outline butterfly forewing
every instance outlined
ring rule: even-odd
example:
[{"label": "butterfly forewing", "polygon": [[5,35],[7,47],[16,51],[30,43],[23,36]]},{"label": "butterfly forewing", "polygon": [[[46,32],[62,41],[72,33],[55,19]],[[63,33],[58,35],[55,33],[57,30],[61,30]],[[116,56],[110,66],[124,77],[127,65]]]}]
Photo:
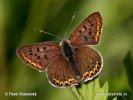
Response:
[{"label": "butterfly forewing", "polygon": [[101,16],[99,12],[94,12],[96,13],[93,13],[86,18],[75,30],[71,33],[70,40],[73,45],[88,45],[97,44],[99,41],[101,31],[102,25],[102,20]]},{"label": "butterfly forewing", "polygon": [[71,86],[76,84],[80,81],[75,78],[77,77],[75,77],[70,69],[70,67],[67,60],[66,59],[63,55],[59,55],[61,56],[56,57],[50,64],[47,69],[47,74],[49,82],[54,86],[58,87],[62,87]]},{"label": "butterfly forewing", "polygon": [[17,49],[17,53],[18,55],[22,60],[23,61],[28,64],[32,66],[34,68],[36,68],[40,70],[45,70],[45,69],[48,65],[55,57],[59,55],[60,50],[59,45],[58,43],[49,41],[50,42],[44,42],[36,44],[29,45],[23,46]]},{"label": "butterfly forewing", "polygon": [[90,48],[92,47],[86,46],[82,46],[78,48],[77,48],[75,52],[75,57],[79,65],[81,70],[80,70],[82,74],[81,80],[84,81],[90,80],[91,79],[96,76],[97,76],[100,71],[102,67],[102,58],[98,52],[94,49]]}]

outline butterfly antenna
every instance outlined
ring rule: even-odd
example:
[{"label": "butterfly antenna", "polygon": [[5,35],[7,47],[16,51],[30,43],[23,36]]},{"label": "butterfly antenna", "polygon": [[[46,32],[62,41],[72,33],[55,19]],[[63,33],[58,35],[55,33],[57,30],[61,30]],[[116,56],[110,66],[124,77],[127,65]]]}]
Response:
[{"label": "butterfly antenna", "polygon": [[72,22],[74,19],[77,12],[74,12],[74,15],[73,15],[69,24],[67,28],[63,39],[65,39],[69,29],[72,23]]},{"label": "butterfly antenna", "polygon": [[62,39],[62,38],[58,36],[51,33],[49,33],[37,28],[34,29],[37,30],[42,33],[43,33],[56,37],[60,39]]}]

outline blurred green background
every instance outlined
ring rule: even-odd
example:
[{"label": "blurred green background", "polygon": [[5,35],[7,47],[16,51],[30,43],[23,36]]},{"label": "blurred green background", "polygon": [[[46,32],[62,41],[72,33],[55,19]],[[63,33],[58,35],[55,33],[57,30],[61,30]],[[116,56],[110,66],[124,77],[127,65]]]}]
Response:
[{"label": "blurred green background", "polygon": [[[49,84],[45,74],[45,73],[36,71],[38,70],[33,69],[20,61],[16,54],[16,49],[20,46],[28,44],[42,42],[46,41],[51,40],[59,42],[59,40],[54,37],[46,35],[34,30],[34,28],[39,28],[47,32],[63,36],[72,16],[76,10],[77,12],[76,16],[70,28],[68,34],[83,20],[90,14],[96,11],[101,12],[103,19],[103,26],[101,40],[99,45],[93,46],[95,48],[100,52],[103,57],[104,61],[104,65],[102,70],[100,74],[100,81],[101,85],[106,81],[108,81],[109,87],[109,92],[125,93],[129,94],[125,97],[119,96],[117,100],[125,100],[132,99],[133,95],[133,89],[131,88],[133,84],[128,84],[131,79],[127,76],[132,76],[133,66],[131,65],[132,61],[126,60],[126,64],[129,66],[127,71],[125,66],[124,68],[123,60],[130,50],[132,56],[133,46],[133,1],[129,0],[84,0],[0,0],[0,94],[0,100],[35,100],[39,98],[41,100],[76,100],[76,98],[71,89],[72,88],[66,88],[62,89],[53,87]],[[15,96],[5,96],[5,92],[37,92],[37,97]],[[110,100],[114,97],[109,97]],[[130,73],[130,75],[127,74]]]}]

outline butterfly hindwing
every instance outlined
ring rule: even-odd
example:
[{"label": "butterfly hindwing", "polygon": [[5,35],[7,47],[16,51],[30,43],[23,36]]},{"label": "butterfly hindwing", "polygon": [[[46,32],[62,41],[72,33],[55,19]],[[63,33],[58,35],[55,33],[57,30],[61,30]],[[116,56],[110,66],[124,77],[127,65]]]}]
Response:
[{"label": "butterfly hindwing", "polygon": [[63,55],[59,55],[61,56],[56,57],[50,64],[47,69],[47,73],[48,79],[51,84],[56,87],[65,87],[74,85],[78,83],[78,81],[74,75],[73,75],[67,60],[66,59]]},{"label": "butterfly hindwing", "polygon": [[60,50],[59,45],[59,44],[55,42],[49,41],[50,42],[35,43],[37,44],[27,45],[23,46],[17,49],[17,53],[18,55],[21,59],[23,61],[29,65],[33,66],[32,67],[43,71],[54,58],[59,55]]},{"label": "butterfly hindwing", "polygon": [[75,50],[75,58],[79,65],[81,70],[80,70],[82,74],[81,80],[84,81],[90,80],[94,77],[97,76],[100,71],[102,67],[102,58],[98,52],[94,49],[88,46],[82,46],[78,48]]},{"label": "butterfly hindwing", "polygon": [[98,44],[101,32],[102,25],[102,21],[101,14],[98,12],[94,12],[96,13],[93,13],[86,18],[71,34],[70,36],[70,40],[73,45],[87,45]]}]

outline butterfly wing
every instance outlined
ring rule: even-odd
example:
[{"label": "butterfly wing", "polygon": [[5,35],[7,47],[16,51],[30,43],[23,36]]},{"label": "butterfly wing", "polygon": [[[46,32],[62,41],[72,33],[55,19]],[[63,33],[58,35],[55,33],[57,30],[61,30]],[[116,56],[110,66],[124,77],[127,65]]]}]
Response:
[{"label": "butterfly wing", "polygon": [[42,70],[46,70],[45,69],[51,61],[52,60],[58,55],[59,55],[59,50],[60,52],[59,45],[59,44],[55,42],[49,41],[50,42],[45,42],[29,45],[23,46],[17,49],[17,51],[16,51],[18,55],[21,59],[23,61],[29,65],[33,66],[31,67],[44,71]]},{"label": "butterfly wing", "polygon": [[80,70],[82,74],[81,80],[84,81],[90,80],[94,77],[98,75],[98,74],[101,70],[102,69],[102,65],[103,61],[102,63],[102,58],[98,52],[94,49],[93,49],[88,46],[81,46],[75,50],[75,56],[74,54],[76,61],[77,61],[79,65],[81,70]]},{"label": "butterfly wing", "polygon": [[74,75],[73,76],[71,69],[70,71],[70,67],[67,60],[65,59],[63,55],[59,55],[61,56],[56,57],[50,64],[47,69],[47,76],[49,81],[53,86],[58,87],[65,87],[74,85],[78,83],[78,81]]},{"label": "butterfly wing", "polygon": [[81,44],[85,45],[98,44],[101,32],[102,24],[102,18],[100,13],[98,12],[94,12],[96,13],[93,13],[86,18],[75,30],[71,33],[70,40],[73,45],[81,45]]}]

